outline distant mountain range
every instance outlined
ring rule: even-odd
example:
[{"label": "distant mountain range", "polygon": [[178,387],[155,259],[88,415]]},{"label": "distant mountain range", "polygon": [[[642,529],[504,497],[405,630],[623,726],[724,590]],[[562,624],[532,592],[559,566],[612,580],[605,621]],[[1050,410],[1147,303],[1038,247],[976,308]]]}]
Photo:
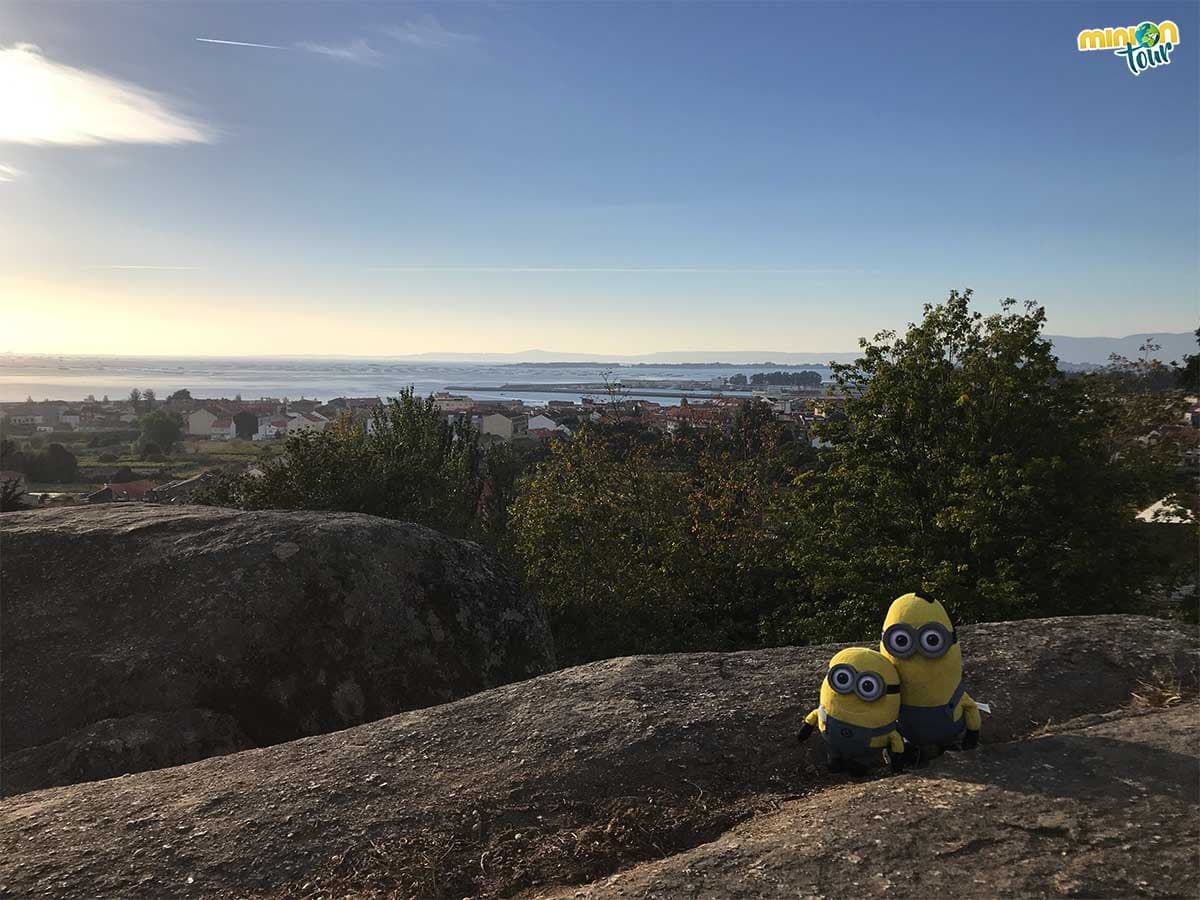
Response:
[{"label": "distant mountain range", "polygon": [[[553,362],[634,364],[731,363],[735,364],[770,363],[793,366],[806,364],[817,365],[833,362],[850,362],[860,355],[854,351],[677,351],[627,355],[611,354],[586,354],[532,349],[514,353],[426,353],[400,357],[404,359],[474,362],[520,363],[548,363]],[[1124,337],[1078,337],[1059,335],[1048,335],[1063,365],[1087,367],[1105,365],[1113,352],[1132,359],[1141,356],[1140,348],[1149,337],[1162,348],[1152,355],[1165,362],[1180,361],[1188,354],[1197,352],[1196,337],[1190,332],[1128,335]]]},{"label": "distant mountain range", "polygon": [[1114,353],[1133,359],[1142,356],[1140,348],[1149,338],[1161,347],[1151,356],[1165,362],[1182,361],[1185,356],[1198,352],[1197,340],[1193,332],[1136,334],[1119,338],[1101,337],[1079,337],[1048,335],[1061,362],[1078,365],[1102,365],[1107,363],[1110,355]]}]

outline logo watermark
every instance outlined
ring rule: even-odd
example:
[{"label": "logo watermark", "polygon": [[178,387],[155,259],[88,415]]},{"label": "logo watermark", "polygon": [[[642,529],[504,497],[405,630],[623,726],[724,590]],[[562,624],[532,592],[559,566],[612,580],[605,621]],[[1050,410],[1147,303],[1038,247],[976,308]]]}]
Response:
[{"label": "logo watermark", "polygon": [[1170,55],[1180,42],[1179,27],[1171,19],[1156,23],[1148,21],[1132,26],[1084,29],[1080,31],[1077,38],[1078,51],[1085,52],[1100,50],[1111,50],[1116,56],[1123,57],[1130,72],[1136,76],[1149,69],[1170,64]]}]

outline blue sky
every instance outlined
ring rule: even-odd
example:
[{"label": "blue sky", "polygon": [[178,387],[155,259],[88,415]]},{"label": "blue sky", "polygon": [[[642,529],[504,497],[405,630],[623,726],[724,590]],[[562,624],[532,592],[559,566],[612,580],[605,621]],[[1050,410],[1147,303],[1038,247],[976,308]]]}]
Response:
[{"label": "blue sky", "polygon": [[[539,347],[565,351],[628,353],[689,349],[842,350],[881,328],[901,326],[953,287],[972,286],[984,311],[1005,295],[1045,303],[1052,332],[1086,335],[1193,330],[1200,316],[1197,4],[1137,4],[165,3],[10,3],[0,8],[0,124],[0,217],[0,298],[10,325],[0,351],[192,354],[503,352]],[[1134,77],[1111,52],[1077,52],[1078,30],[1146,21],[1175,20],[1182,36],[1169,64]],[[276,49],[201,42],[196,38],[264,44]],[[52,87],[29,100],[34,78]]]}]

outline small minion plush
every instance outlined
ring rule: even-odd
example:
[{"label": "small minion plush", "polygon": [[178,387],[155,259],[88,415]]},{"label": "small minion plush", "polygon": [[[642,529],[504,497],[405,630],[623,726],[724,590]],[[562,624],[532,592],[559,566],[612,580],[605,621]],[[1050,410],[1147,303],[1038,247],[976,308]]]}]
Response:
[{"label": "small minion plush", "polygon": [[820,690],[820,705],[807,716],[798,736],[803,742],[818,726],[824,740],[830,771],[845,771],[861,776],[878,764],[883,750],[889,751],[893,771],[903,770],[904,747],[897,725],[901,688],[897,669],[880,653],[866,648],[852,647],[840,651],[831,660]]},{"label": "small minion plush", "polygon": [[962,682],[962,657],[956,632],[943,605],[935,600],[910,592],[892,602],[884,623],[880,650],[899,672],[902,683],[899,714],[900,733],[910,745],[910,755],[921,760],[932,758],[948,748],[970,750],[977,745],[982,721],[975,701],[965,692]]}]

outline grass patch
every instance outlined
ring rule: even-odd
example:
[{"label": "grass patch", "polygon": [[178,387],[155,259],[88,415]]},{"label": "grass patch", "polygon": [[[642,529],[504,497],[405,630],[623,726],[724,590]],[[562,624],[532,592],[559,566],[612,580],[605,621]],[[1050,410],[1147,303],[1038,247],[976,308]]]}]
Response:
[{"label": "grass patch", "polygon": [[1187,694],[1186,688],[1178,673],[1166,673],[1155,670],[1148,679],[1139,679],[1137,689],[1132,691],[1129,706],[1134,711],[1169,709],[1182,703]]}]

